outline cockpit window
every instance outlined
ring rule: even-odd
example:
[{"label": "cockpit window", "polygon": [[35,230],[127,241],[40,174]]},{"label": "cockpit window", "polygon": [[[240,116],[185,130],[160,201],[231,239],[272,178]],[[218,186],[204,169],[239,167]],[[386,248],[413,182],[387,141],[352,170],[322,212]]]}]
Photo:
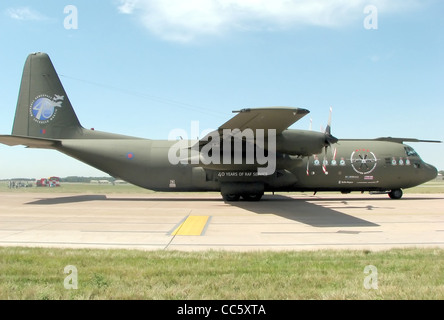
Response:
[{"label": "cockpit window", "polygon": [[419,157],[419,156],[416,151],[412,148],[408,146],[407,147],[406,145],[405,150],[407,156],[412,156]]}]

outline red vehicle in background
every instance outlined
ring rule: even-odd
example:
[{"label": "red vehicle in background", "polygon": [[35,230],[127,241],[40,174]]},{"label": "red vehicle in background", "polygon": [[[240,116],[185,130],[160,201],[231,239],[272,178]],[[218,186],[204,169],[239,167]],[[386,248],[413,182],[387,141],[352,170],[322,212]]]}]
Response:
[{"label": "red vehicle in background", "polygon": [[48,180],[49,179],[44,178],[36,180],[36,186],[39,187],[47,187],[49,185]]},{"label": "red vehicle in background", "polygon": [[48,179],[49,183],[49,187],[59,187],[60,185],[60,178],[58,177],[53,176]]},{"label": "red vehicle in background", "polygon": [[49,179],[43,178],[36,180],[36,186],[39,187],[59,187],[60,185],[60,179],[61,178],[53,176],[55,177],[50,177]]}]

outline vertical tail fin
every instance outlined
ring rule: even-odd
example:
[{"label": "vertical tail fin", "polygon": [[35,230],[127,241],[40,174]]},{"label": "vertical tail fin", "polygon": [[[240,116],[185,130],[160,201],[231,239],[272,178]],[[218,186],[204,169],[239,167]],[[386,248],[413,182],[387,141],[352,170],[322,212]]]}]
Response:
[{"label": "vertical tail fin", "polygon": [[81,132],[82,128],[50,59],[46,53],[33,53],[28,56],[24,67],[18,100],[12,132],[13,135],[53,139],[73,138]]}]

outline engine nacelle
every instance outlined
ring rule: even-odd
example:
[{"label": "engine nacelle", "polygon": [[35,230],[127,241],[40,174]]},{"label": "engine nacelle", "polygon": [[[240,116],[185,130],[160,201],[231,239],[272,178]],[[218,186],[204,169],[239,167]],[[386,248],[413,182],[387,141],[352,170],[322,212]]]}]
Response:
[{"label": "engine nacelle", "polygon": [[276,152],[292,155],[309,156],[320,153],[325,146],[328,145],[328,140],[329,136],[325,134],[325,133],[307,130],[300,130],[290,129],[284,131],[276,137]]}]

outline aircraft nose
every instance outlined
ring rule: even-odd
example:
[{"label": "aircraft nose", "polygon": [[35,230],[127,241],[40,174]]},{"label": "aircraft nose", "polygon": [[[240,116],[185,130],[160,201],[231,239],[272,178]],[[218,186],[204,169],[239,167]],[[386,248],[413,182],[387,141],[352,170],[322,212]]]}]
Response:
[{"label": "aircraft nose", "polygon": [[424,179],[425,181],[423,182],[426,182],[436,178],[438,173],[437,168],[432,165],[425,163],[424,164],[424,173],[425,171]]}]

